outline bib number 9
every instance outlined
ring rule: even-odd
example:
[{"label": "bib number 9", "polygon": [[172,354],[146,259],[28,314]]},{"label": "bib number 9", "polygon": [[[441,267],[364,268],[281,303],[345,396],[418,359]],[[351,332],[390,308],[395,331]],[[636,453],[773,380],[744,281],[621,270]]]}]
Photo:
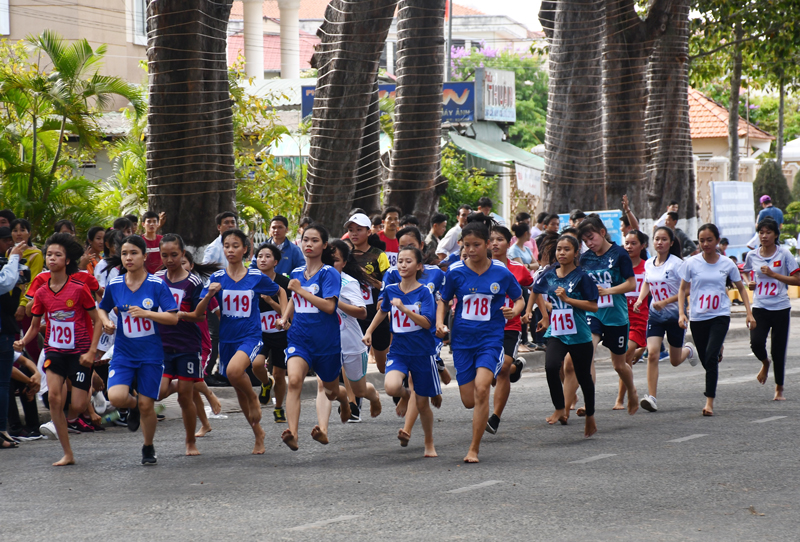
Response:
[{"label": "bib number 9", "polygon": [[462,318],[467,320],[476,321],[490,321],[491,317],[491,306],[492,296],[483,294],[471,294],[463,296],[462,307]]}]

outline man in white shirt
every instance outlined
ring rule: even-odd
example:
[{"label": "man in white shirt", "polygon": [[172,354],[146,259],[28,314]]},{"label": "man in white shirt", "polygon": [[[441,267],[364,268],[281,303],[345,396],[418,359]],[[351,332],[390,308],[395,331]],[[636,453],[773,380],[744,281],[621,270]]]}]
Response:
[{"label": "man in white shirt", "polygon": [[468,205],[464,204],[459,207],[457,217],[457,224],[450,229],[441,240],[436,250],[437,257],[442,260],[446,259],[449,255],[458,250],[458,242],[460,238],[462,228],[466,225],[467,218],[473,209]]},{"label": "man in white shirt", "polygon": [[654,229],[659,227],[666,226],[667,217],[670,212],[674,212],[677,213],[679,209],[679,203],[675,200],[671,200],[668,205],[667,210],[659,219],[656,223]]},{"label": "man in white shirt", "polygon": [[237,215],[233,212],[227,211],[219,214],[215,217],[219,236],[206,247],[204,254],[203,263],[207,264],[211,263],[215,263],[219,265],[223,268],[227,268],[227,260],[225,257],[222,242],[222,234],[226,231],[237,228]]},{"label": "man in white shirt", "polygon": [[506,226],[504,219],[498,214],[492,212],[493,204],[492,200],[487,197],[481,197],[478,201],[478,212],[480,212],[487,216],[491,216],[495,221],[499,225]]}]

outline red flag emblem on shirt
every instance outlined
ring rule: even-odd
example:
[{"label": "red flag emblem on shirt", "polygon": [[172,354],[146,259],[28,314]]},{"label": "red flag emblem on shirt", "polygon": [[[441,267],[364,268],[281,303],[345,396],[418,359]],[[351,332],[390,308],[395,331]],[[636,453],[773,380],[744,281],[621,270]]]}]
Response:
[{"label": "red flag emblem on shirt", "polygon": [[773,262],[773,267],[780,267],[781,265],[781,261],[778,260]]}]

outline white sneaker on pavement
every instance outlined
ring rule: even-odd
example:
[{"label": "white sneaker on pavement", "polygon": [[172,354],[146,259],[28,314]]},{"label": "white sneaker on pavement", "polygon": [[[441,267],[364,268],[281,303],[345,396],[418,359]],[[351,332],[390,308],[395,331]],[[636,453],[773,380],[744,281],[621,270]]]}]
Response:
[{"label": "white sneaker on pavement", "polygon": [[57,432],[54,423],[50,421],[43,424],[39,426],[39,432],[43,435],[48,439],[53,440],[58,440]]},{"label": "white sneaker on pavement", "polygon": [[642,399],[640,403],[641,407],[650,412],[656,412],[657,410],[656,398],[650,395],[645,395],[643,399]]},{"label": "white sneaker on pavement", "polygon": [[687,359],[692,367],[697,366],[699,362],[699,360],[696,352],[696,348],[694,344],[690,342],[686,342],[684,346],[690,350],[689,355]]}]

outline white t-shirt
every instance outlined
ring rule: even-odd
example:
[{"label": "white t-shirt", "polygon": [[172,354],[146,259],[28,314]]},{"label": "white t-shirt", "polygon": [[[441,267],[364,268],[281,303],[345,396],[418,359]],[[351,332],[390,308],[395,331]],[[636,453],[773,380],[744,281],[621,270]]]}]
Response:
[{"label": "white t-shirt", "polygon": [[462,228],[457,224],[451,228],[440,241],[436,249],[436,254],[444,254],[448,256],[457,251],[459,247],[458,242],[461,236]]},{"label": "white t-shirt", "polygon": [[[344,313],[343,311],[337,308],[337,313],[339,318],[342,353],[347,355],[364,353],[368,349],[362,341],[363,335],[357,319]],[[362,295],[360,284],[352,277],[345,273],[341,273],[342,282],[339,300],[353,306],[361,307],[365,307],[366,305]]]},{"label": "white t-shirt", "polygon": [[666,221],[668,217],[668,212],[665,212],[658,220],[655,225],[654,228],[656,228],[666,226]]},{"label": "white t-shirt", "polygon": [[690,319],[694,321],[702,321],[721,316],[730,316],[730,300],[727,294],[726,281],[729,277],[732,282],[741,281],[741,277],[738,267],[727,257],[719,255],[717,262],[713,265],[706,262],[702,253],[688,258],[683,264],[682,279],[691,283],[690,296]]},{"label": "white t-shirt", "polygon": [[778,247],[774,254],[767,259],[760,254],[761,248],[748,253],[744,266],[742,271],[754,271],[756,286],[754,293],[753,307],[771,310],[782,310],[791,308],[791,302],[788,295],[788,285],[774,278],[769,277],[760,271],[762,266],[767,266],[776,274],[791,276],[798,272],[798,265],[791,253],[785,247]]},{"label": "white t-shirt", "polygon": [[100,287],[104,289],[112,279],[119,275],[119,271],[116,267],[108,270],[108,262],[104,259],[99,262],[95,267],[94,271],[94,275],[97,280]]},{"label": "white t-shirt", "polygon": [[651,298],[650,315],[657,318],[668,318],[673,319],[678,317],[677,301],[669,304],[661,311],[655,310],[652,306],[652,302],[663,301],[678,294],[682,276],[681,271],[684,264],[683,260],[670,253],[667,259],[662,265],[656,265],[656,255],[645,262],[645,280],[648,284]]}]

